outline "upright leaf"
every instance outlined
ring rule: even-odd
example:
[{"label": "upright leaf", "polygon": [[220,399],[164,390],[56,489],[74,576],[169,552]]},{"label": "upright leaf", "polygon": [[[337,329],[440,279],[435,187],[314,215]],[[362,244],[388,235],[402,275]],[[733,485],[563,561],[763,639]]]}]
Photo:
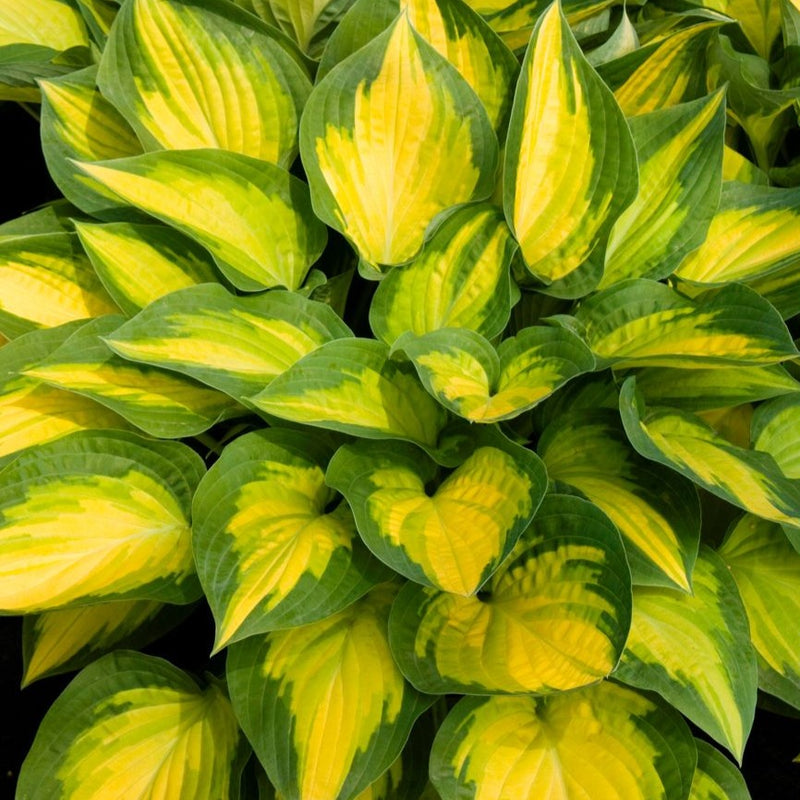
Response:
[{"label": "upright leaf", "polygon": [[752,800],[746,785],[743,776],[733,764],[713,746],[702,740],[696,738],[698,760],[692,783],[689,800]]},{"label": "upright leaf", "polygon": [[319,57],[332,30],[336,29],[342,16],[352,4],[353,0],[298,0],[268,0],[268,7],[278,25],[287,32],[305,53],[314,58]]}]

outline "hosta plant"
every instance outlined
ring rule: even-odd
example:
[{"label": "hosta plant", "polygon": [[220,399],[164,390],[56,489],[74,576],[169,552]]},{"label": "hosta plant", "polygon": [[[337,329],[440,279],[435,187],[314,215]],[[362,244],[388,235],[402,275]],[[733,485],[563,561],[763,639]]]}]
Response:
[{"label": "hosta plant", "polygon": [[[45,715],[18,779],[18,799],[329,800],[742,800],[750,795],[739,770],[759,696],[790,713],[800,711],[800,389],[791,320],[800,310],[800,5],[742,0],[660,2],[489,0],[0,0],[0,96],[40,115],[43,156],[64,199],[0,226],[0,609],[24,617],[24,683],[81,670]],[[193,674],[139,651],[205,603],[214,618],[213,653]]]}]

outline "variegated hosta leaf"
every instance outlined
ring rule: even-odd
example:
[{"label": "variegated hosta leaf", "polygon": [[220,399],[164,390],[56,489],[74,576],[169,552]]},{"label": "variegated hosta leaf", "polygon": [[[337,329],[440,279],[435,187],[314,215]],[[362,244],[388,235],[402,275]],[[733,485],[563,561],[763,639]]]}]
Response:
[{"label": "variegated hosta leaf", "polygon": [[770,52],[775,41],[781,34],[781,4],[772,0],[711,0],[705,5],[722,13],[736,20],[742,31],[758,54],[767,60],[770,56]]},{"label": "variegated hosta leaf", "polygon": [[34,366],[47,356],[81,326],[82,322],[73,322],[58,327],[35,330],[3,345],[0,349],[0,465],[15,454],[29,447],[52,441],[77,430],[127,427],[125,421],[116,414],[88,398],[47,385],[25,374],[26,370]]},{"label": "variegated hosta leaf", "polygon": [[797,448],[800,443],[800,396],[793,394],[762,405],[756,410],[752,420],[751,438],[755,449],[770,454],[785,475],[793,479],[800,479],[800,453]]},{"label": "variegated hosta leaf", "polygon": [[80,669],[113,649],[141,647],[158,638],[186,616],[192,606],[171,606],[152,600],[129,600],[47,611],[41,614],[25,616],[23,620],[23,687],[44,677]]},{"label": "variegated hosta leaf", "polygon": [[479,15],[459,0],[358,0],[336,29],[326,50],[319,69],[323,75],[345,58],[366,44],[390,24],[401,13],[406,13],[413,28],[421,36],[454,66],[479,97],[498,135],[502,138],[508,123],[514,84],[519,70],[519,63],[512,53]]},{"label": "variegated hosta leaf", "polygon": [[174,229],[166,226],[123,222],[103,224],[75,221],[75,227],[81,242],[105,288],[117,304],[127,315],[132,316],[158,298],[173,291],[199,283],[214,282],[218,280],[213,260],[206,250]]},{"label": "variegated hosta leaf", "polygon": [[766,519],[790,526],[787,532],[800,543],[800,533],[791,530],[800,527],[800,486],[785,476],[771,455],[735,446],[716,432],[697,416],[688,412],[662,407],[647,409],[636,395],[635,381],[630,377],[623,386],[620,398],[620,409],[623,423],[630,442],[641,455],[670,467],[721,499]]},{"label": "variegated hosta leaf", "polygon": [[599,73],[614,90],[614,96],[625,115],[631,117],[702,97],[707,93],[706,80],[706,53],[710,39],[723,22],[716,20],[706,20],[682,29],[645,48],[600,66]]},{"label": "variegated hosta leaf", "polygon": [[117,432],[80,432],[25,452],[0,472],[0,611],[7,613],[30,613],[73,604],[89,604],[107,600],[139,598],[186,604],[199,595],[191,551],[189,515],[191,496],[204,470],[201,459],[184,444],[145,439],[132,434]]},{"label": "variegated hosta leaf", "polygon": [[0,236],[0,333],[11,339],[36,328],[54,327],[70,321],[119,312],[117,308],[102,286],[79,244],[77,235],[66,233]]},{"label": "variegated hosta leaf", "polygon": [[738,182],[765,186],[769,185],[769,177],[763,172],[750,160],[726,144],[723,153],[723,182]]},{"label": "variegated hosta leaf", "polygon": [[716,285],[738,281],[751,281],[791,265],[795,267],[800,258],[800,189],[782,189],[731,182],[723,185],[720,207],[713,219],[705,241],[700,247],[685,258],[676,271],[678,278],[694,283]]},{"label": "variegated hosta leaf", "polygon": [[689,800],[752,800],[741,773],[732,762],[711,745],[701,739],[695,739],[697,750],[697,765],[692,782]]},{"label": "variegated hosta leaf", "polygon": [[573,496],[548,494],[527,531],[477,597],[464,597],[409,583],[401,591],[393,608],[389,635],[394,656],[406,677],[421,691],[436,693],[548,693],[568,690],[596,682],[614,670],[624,646],[630,622],[631,605],[630,574],[619,533],[607,517],[591,503]]},{"label": "variegated hosta leaf", "polygon": [[101,340],[112,333],[125,321],[121,316],[105,316],[85,324],[39,363],[26,370],[25,374],[50,385],[86,396],[105,406],[150,435],[165,438],[180,438],[200,434],[222,419],[243,412],[229,396],[182,376],[162,369],[133,363],[118,356]]},{"label": "variegated hosta leaf", "polygon": [[120,214],[120,201],[114,194],[80,172],[70,160],[93,161],[118,158],[140,154],[143,150],[135,134],[121,115],[100,93],[95,84],[97,67],[90,67],[61,77],[41,82],[42,98],[41,136],[43,153],[51,176],[58,187],[71,202],[86,213],[105,218]]},{"label": "variegated hosta leaf", "polygon": [[388,345],[369,339],[342,340],[329,343],[310,353],[277,378],[261,393],[249,399],[255,407],[279,418],[373,439],[404,439],[421,445],[427,449],[435,448],[447,420],[446,413],[424,390],[410,364],[390,359]]},{"label": "variegated hosta leaf", "polygon": [[393,660],[387,640],[387,620],[395,589],[383,584],[345,610],[316,623],[232,644],[227,660],[227,675],[232,701],[240,723],[273,784],[286,800],[348,800],[353,799],[393,763],[403,746],[415,720],[432,702],[409,687]]},{"label": "variegated hosta leaf", "polygon": [[313,433],[275,429],[245,435],[225,448],[220,459],[201,482],[194,500],[193,546],[199,577],[217,623],[216,650],[242,638],[267,631],[306,624],[336,613],[366,593],[375,584],[392,576],[374,560],[358,538],[350,509],[340,502],[331,513],[326,511],[337,495],[325,486],[325,467],[332,451]]},{"label": "variegated hosta leaf", "polygon": [[16,0],[0,0],[0,46],[19,44],[27,44],[40,45],[60,52],[74,47],[89,46],[88,34],[80,14],[73,4],[64,0],[31,0],[22,5]]},{"label": "variegated hosta leaf", "polygon": [[377,266],[405,263],[420,251],[429,224],[443,211],[458,204],[486,198],[492,192],[497,156],[497,142],[488,117],[471,89],[455,69],[413,30],[407,14],[400,15],[392,26],[326,76],[312,92],[301,123],[301,153],[311,188],[315,211],[322,220],[346,235],[366,262]]},{"label": "variegated hosta leaf", "polygon": [[643,395],[648,404],[661,405],[693,411],[701,411],[733,407],[800,391],[800,383],[791,376],[784,367],[776,365],[762,367],[748,366],[745,370],[740,367],[682,370],[666,367],[651,367],[638,371],[636,377],[637,388]]},{"label": "variegated hosta leaf", "polygon": [[407,330],[419,335],[447,327],[469,328],[490,339],[500,334],[507,324],[512,306],[519,295],[508,273],[517,248],[500,210],[488,204],[472,204],[458,209],[446,218],[436,229],[420,255],[404,267],[392,270],[380,283],[372,301],[369,316],[370,324],[376,337],[391,345]]},{"label": "variegated hosta leaf", "polygon": [[145,797],[155,800],[235,800],[247,749],[223,688],[214,682],[202,690],[191,678],[164,660],[128,651],[120,651],[100,659],[79,674],[47,712],[20,773],[17,795],[34,800],[105,800],[112,797],[124,798]]},{"label": "variegated hosta leaf", "polygon": [[689,368],[741,365],[768,365],[796,357],[797,352],[788,330],[778,314],[766,301],[747,287],[733,284],[691,299],[656,281],[641,279],[621,282],[585,300],[575,315],[584,327],[587,342],[598,359],[621,366],[655,366]]},{"label": "variegated hosta leaf", "polygon": [[119,8],[118,0],[77,0],[77,5],[83,16],[85,22],[93,39],[101,48],[105,46],[108,34]]},{"label": "variegated hosta leaf", "polygon": [[[268,7],[278,25],[287,32],[305,53],[314,58],[319,57],[332,30],[337,29],[340,19],[352,4],[354,0],[268,0]],[[259,0],[263,3],[267,0]]]},{"label": "variegated hosta leaf", "polygon": [[696,749],[687,725],[673,709],[637,692],[607,681],[596,686],[543,699],[528,697],[470,697],[462,699],[449,714],[436,736],[431,755],[431,778],[443,800],[510,800],[514,798],[557,798],[567,800],[687,800],[696,761]]},{"label": "variegated hosta leaf", "polygon": [[719,203],[725,116],[724,93],[720,91],[706,98],[632,118],[630,125],[639,158],[639,191],[635,200],[621,215],[612,229],[605,257],[604,274],[599,288],[604,288],[622,279],[645,277],[660,279],[671,274],[686,254],[701,245]]},{"label": "variegated hosta leaf", "polygon": [[587,59],[592,66],[597,67],[602,64],[619,58],[639,48],[640,42],[638,34],[628,15],[624,5],[617,25],[603,44],[591,50],[586,53]]},{"label": "variegated hosta leaf", "polygon": [[481,445],[443,481],[435,464],[411,445],[394,442],[379,443],[363,441],[342,446],[332,459],[327,472],[327,483],[342,493],[352,509],[360,535],[374,554],[396,571],[417,582],[463,596],[474,594],[506,557],[535,514],[547,487],[547,477],[540,460],[530,451],[509,443]]},{"label": "variegated hosta leaf", "polygon": [[637,181],[636,153],[628,126],[612,95],[583,56],[557,3],[553,3],[538,21],[522,66],[510,123],[504,172],[504,202],[506,217],[520,245],[521,254],[531,275],[546,285],[573,275],[592,253],[601,253],[613,222],[636,195]]},{"label": "variegated hosta leaf", "polygon": [[535,326],[521,330],[516,336],[503,340],[497,350],[477,332],[459,328],[446,328],[417,337],[408,333],[396,342],[393,351],[401,351],[412,360],[425,387],[443,406],[471,422],[491,423],[514,418],[546,398],[573,377],[593,369],[595,362],[590,350],[579,337],[567,329],[558,327]]},{"label": "variegated hosta leaf", "polygon": [[733,524],[719,550],[719,554],[732,574],[747,613],[751,638],[758,657],[759,688],[778,697],[796,708],[800,708],[800,634],[796,622],[800,613],[800,555],[792,546],[779,525],[747,514]]},{"label": "variegated hosta leaf", "polygon": [[199,150],[161,151],[135,157],[91,164],[81,163],[80,168],[124,200],[188,235],[210,251],[223,274],[240,290],[253,291],[279,286],[297,290],[310,267],[321,254],[327,239],[326,229],[313,214],[306,184],[275,165],[225,150]]},{"label": "variegated hosta leaf", "polygon": [[147,149],[169,149],[220,148],[289,167],[297,152],[297,136],[300,113],[312,87],[300,56],[285,38],[253,16],[219,0],[131,0],[123,5],[104,51],[98,75],[99,87],[137,132]]},{"label": "variegated hosta leaf", "polygon": [[800,260],[771,273],[761,278],[752,279],[748,285],[768,301],[780,314],[785,320],[795,316],[800,313],[800,271],[798,267]]},{"label": "variegated hosta leaf", "polygon": [[542,434],[537,448],[544,461],[551,479],[565,482],[577,489],[609,516],[622,535],[635,584],[664,585],[691,591],[691,573],[699,545],[700,529],[700,506],[695,489],[689,482],[662,466],[654,464],[639,456],[630,446],[616,410],[598,409],[579,411],[559,416]]},{"label": "variegated hosta leaf", "polygon": [[304,355],[332,339],[352,336],[351,332],[330,307],[290,292],[276,291],[249,297],[236,297],[217,284],[204,284],[176,291],[152,303],[105,339],[112,350],[125,358],[180,372],[241,400],[259,391]]},{"label": "variegated hosta leaf", "polygon": [[658,692],[671,704],[733,753],[739,762],[754,718],[757,688],[756,655],[750,640],[747,616],[735,584],[724,562],[712,550],[701,548],[692,574],[692,593],[688,594],[668,589],[635,587],[633,597],[633,615],[629,637],[615,678],[630,685]]}]

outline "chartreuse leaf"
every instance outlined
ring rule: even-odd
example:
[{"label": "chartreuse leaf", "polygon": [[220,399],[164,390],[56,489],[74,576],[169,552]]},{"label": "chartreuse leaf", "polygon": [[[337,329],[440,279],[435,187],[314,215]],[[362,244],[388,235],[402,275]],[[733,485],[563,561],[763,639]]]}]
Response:
[{"label": "chartreuse leaf", "polygon": [[538,450],[545,463],[549,477],[575,487],[610,517],[622,535],[635,584],[671,586],[690,592],[692,569],[699,545],[700,527],[700,507],[696,491],[690,483],[665,467],[646,461],[631,448],[616,411],[608,409],[582,410],[558,416],[539,438]]},{"label": "chartreuse leaf", "polygon": [[735,584],[724,562],[711,550],[702,547],[693,570],[691,594],[660,588],[636,587],[634,591],[632,623],[625,650],[615,677],[622,682],[641,688],[655,691],[716,740],[730,750],[739,761],[754,718],[757,687],[756,655],[750,640],[747,616]]},{"label": "chartreuse leaf", "polygon": [[429,224],[443,211],[460,203],[486,198],[492,192],[497,158],[497,142],[488,117],[471,89],[455,69],[413,30],[407,14],[403,14],[385,31],[323,78],[311,95],[301,122],[300,146],[317,216],[347,236],[365,261],[376,266],[405,263],[420,251]]},{"label": "chartreuse leaf", "polygon": [[600,66],[599,71],[601,75],[612,88],[616,99],[626,116],[632,117],[702,97],[707,93],[706,80],[706,52],[711,38],[723,22],[719,20],[706,20],[679,30],[647,47]]},{"label": "chartreuse leaf", "polygon": [[222,419],[242,411],[230,397],[183,376],[162,369],[133,363],[118,356],[102,341],[102,337],[112,334],[125,320],[119,316],[105,316],[88,323],[75,332],[41,362],[26,370],[25,374],[50,385],[86,396],[107,407],[148,434],[163,438],[178,438],[197,435]]},{"label": "chartreuse leaf", "polygon": [[88,604],[105,600],[139,598],[186,604],[199,594],[191,553],[189,518],[191,496],[204,470],[201,459],[184,444],[146,439],[119,431],[79,432],[21,454],[0,473],[0,610],[5,613],[28,613],[74,604]]},{"label": "chartreuse leaf", "polygon": [[453,65],[479,97],[498,135],[503,136],[511,109],[512,91],[519,69],[519,63],[512,53],[479,15],[460,0],[364,0],[358,0],[336,29],[327,48],[321,64],[321,73],[325,74],[335,65],[367,43],[392,22],[400,12],[406,13],[414,30]]},{"label": "chartreuse leaf", "polygon": [[238,784],[247,750],[224,690],[214,681],[203,690],[185,674],[164,660],[129,651],[118,651],[91,664],[72,681],[46,714],[20,773],[17,795],[30,800],[66,800],[79,797],[95,800],[113,797],[145,797],[161,800],[233,800],[238,796]]},{"label": "chartreuse leaf", "polygon": [[51,441],[78,430],[112,428],[126,428],[126,423],[121,417],[88,398],[44,384],[26,374],[26,370],[34,366],[64,342],[83,323],[75,322],[52,328],[35,330],[3,345],[0,349],[0,465],[16,453],[33,446]]},{"label": "chartreuse leaf", "polygon": [[696,415],[675,409],[654,407],[648,410],[636,395],[635,379],[629,378],[623,386],[620,397],[621,418],[630,442],[641,455],[670,467],[718,497],[740,508],[772,521],[800,528],[800,489],[794,481],[787,478],[769,454],[735,446],[718,434]]},{"label": "chartreuse leaf", "polygon": [[435,448],[447,420],[446,412],[426,393],[409,363],[390,359],[388,345],[369,339],[341,340],[325,344],[304,357],[276,379],[261,393],[249,399],[255,407],[279,418],[373,439],[402,439],[419,444],[428,449]]},{"label": "chartreuse leaf", "polygon": [[691,299],[664,285],[651,280],[626,280],[584,300],[576,315],[584,327],[587,342],[598,359],[621,366],[649,366],[703,368],[711,366],[768,365],[795,357],[797,352],[788,330],[778,314],[766,301],[749,288],[733,284]]},{"label": "chartreuse leaf", "polygon": [[332,451],[313,433],[275,429],[248,434],[229,445],[198,487],[193,506],[193,544],[199,577],[217,623],[216,650],[242,638],[276,629],[306,624],[338,612],[367,592],[377,582],[391,578],[391,572],[374,560],[358,538],[350,509],[341,503],[329,512],[325,510],[338,496],[325,486],[325,467]]},{"label": "chartreuse leaf", "polygon": [[489,342],[476,332],[458,328],[446,328],[418,337],[408,333],[396,342],[393,349],[401,351],[412,360],[424,386],[443,406],[471,422],[491,423],[516,417],[550,395],[570,379],[595,367],[594,357],[581,339],[569,330],[559,327],[536,326],[522,329],[516,336],[503,340],[496,351]]},{"label": "chartreuse leaf", "polygon": [[769,59],[772,46],[781,33],[781,3],[773,0],[711,0],[706,6],[717,10],[736,20],[755,51],[765,59]]},{"label": "chartreuse leaf", "polygon": [[747,284],[767,300],[780,314],[785,320],[795,316],[800,312],[800,271],[798,267],[799,261],[759,278],[753,279]]},{"label": "chartreuse leaf", "polygon": [[676,271],[677,277],[689,282],[714,285],[737,281],[748,281],[765,276],[790,264],[794,269],[800,257],[800,189],[784,189],[731,182],[724,184],[719,208],[710,226],[706,240],[699,248],[685,258]]},{"label": "chartreuse leaf", "polygon": [[512,306],[518,294],[508,272],[517,248],[499,208],[486,204],[474,204],[458,208],[439,225],[421,253],[405,267],[391,270],[378,286],[370,307],[369,320],[374,334],[389,345],[407,331],[420,335],[442,328],[455,327],[472,329],[488,339],[498,336],[507,324]]},{"label": "chartreuse leaf", "polygon": [[621,215],[612,229],[605,257],[604,274],[599,286],[603,288],[626,278],[649,277],[659,279],[671,274],[686,254],[701,245],[719,203],[725,115],[724,93],[718,92],[706,98],[634,117],[630,124],[639,159],[639,192],[634,201]]},{"label": "chartreuse leaf", "polygon": [[279,26],[286,31],[305,53],[315,58],[320,56],[331,31],[337,28],[340,18],[352,4],[353,0],[298,0],[269,0],[269,8]]},{"label": "chartreuse leaf", "polygon": [[697,750],[697,765],[692,781],[689,800],[752,800],[741,773],[734,764],[709,743],[699,739],[695,739]]},{"label": "chartreuse leaf", "polygon": [[134,132],[115,108],[100,94],[95,84],[97,68],[93,66],[64,76],[40,82],[42,93],[41,131],[42,149],[49,172],[57,186],[70,201],[85,212],[102,217],[109,217],[119,213],[120,200],[111,192],[80,172],[70,160],[93,161],[118,158],[140,154],[142,147]]},{"label": "chartreuse leaf", "polygon": [[29,44],[38,45],[61,51],[76,47],[89,45],[88,34],[80,14],[72,4],[63,0],[32,0],[23,6],[16,0],[0,0],[0,46],[19,44]]},{"label": "chartreuse leaf", "polygon": [[82,14],[90,34],[100,47],[104,47],[106,42],[108,33],[119,9],[119,5],[116,0],[77,0],[77,5]]},{"label": "chartreuse leaf", "polygon": [[793,394],[761,405],[755,412],[752,420],[751,437],[754,449],[770,454],[786,477],[794,479],[800,478],[800,453],[798,453],[798,444],[800,440],[800,397]]},{"label": "chartreuse leaf", "polygon": [[637,371],[636,386],[648,403],[693,411],[701,411],[734,407],[800,391],[800,383],[791,376],[784,367],[776,365],[762,367],[748,366],[746,370],[739,367],[680,370],[667,367],[651,367]]},{"label": "chartreuse leaf", "polygon": [[401,590],[393,609],[390,624],[390,640],[394,657],[407,678],[421,691],[437,693],[545,693],[563,691],[594,683],[614,671],[625,643],[631,614],[630,575],[619,533],[609,519],[591,503],[574,496],[548,494],[526,532],[477,597],[464,597],[409,583]]},{"label": "chartreuse leaf", "polygon": [[76,235],[67,233],[0,236],[0,333],[11,339],[36,328],[53,327],[75,320],[119,312],[105,291],[80,246]]},{"label": "chartreuse leaf", "polygon": [[769,185],[769,177],[763,172],[751,161],[729,146],[725,145],[723,155],[723,182],[733,181],[758,185]]},{"label": "chartreuse leaf", "polygon": [[747,514],[733,524],[718,551],[734,578],[747,613],[751,638],[758,657],[759,688],[780,698],[796,708],[800,708],[800,635],[797,630],[796,621],[800,606],[800,556],[777,524]]},{"label": "chartreuse leaf", "polygon": [[387,620],[395,589],[386,583],[338,614],[305,626],[251,638],[231,646],[227,663],[227,676],[233,705],[240,723],[270,779],[285,800],[349,800],[360,793],[393,763],[403,746],[415,720],[432,702],[409,687],[395,664],[387,640]]},{"label": "chartreuse leaf", "polygon": [[409,443],[361,441],[341,446],[331,461],[327,474],[328,483],[343,494],[353,511],[359,532],[371,551],[394,570],[419,583],[464,596],[473,595],[503,561],[533,517],[547,488],[547,477],[540,460],[532,452],[507,442],[478,446],[464,462],[442,480],[435,463]]},{"label": "chartreuse leaf", "polygon": [[97,79],[101,90],[134,128],[147,149],[223,148],[288,168],[297,153],[297,133],[300,114],[311,88],[307,72],[286,38],[260,20],[221,0],[132,0],[122,6],[103,54]]},{"label": "chartreuse leaf", "polygon": [[312,214],[307,185],[276,165],[227,151],[198,149],[189,151],[161,151],[113,161],[79,165],[82,170],[131,204],[191,237],[210,251],[222,272],[239,290],[254,291],[279,286],[294,289],[299,287],[310,267],[321,254],[327,239],[326,228]]},{"label": "chartreuse leaf", "polygon": [[629,128],[610,91],[586,61],[557,3],[553,3],[539,20],[531,38],[516,92],[506,149],[503,192],[506,217],[520,245],[521,254],[530,273],[542,283],[550,284],[574,273],[596,249],[602,250],[613,222],[636,195],[637,177],[636,155]]},{"label": "chartreuse leaf", "polygon": [[105,339],[110,348],[124,358],[180,372],[239,399],[255,394],[304,355],[332,339],[352,336],[351,332],[330,307],[289,292],[277,291],[249,297],[236,297],[217,284],[203,284],[176,291],[155,301]]},{"label": "chartreuse leaf", "polygon": [[443,800],[495,800],[499,798],[557,798],[567,800],[687,800],[696,761],[694,741],[685,722],[677,712],[653,698],[607,681],[592,687],[549,697],[466,697],[454,707],[437,733],[431,753],[431,779]]},{"label": "chartreuse leaf", "polygon": [[186,616],[192,606],[172,606],[151,600],[129,600],[47,611],[37,615],[26,615],[23,620],[23,687],[48,676],[80,669],[106,653],[119,648],[141,647],[156,639]]},{"label": "chartreuse leaf", "polygon": [[158,298],[173,291],[196,284],[217,281],[217,275],[213,260],[207,251],[192,240],[172,228],[161,225],[120,222],[104,224],[75,221],[75,229],[86,252],[105,288],[120,308],[130,317]]}]

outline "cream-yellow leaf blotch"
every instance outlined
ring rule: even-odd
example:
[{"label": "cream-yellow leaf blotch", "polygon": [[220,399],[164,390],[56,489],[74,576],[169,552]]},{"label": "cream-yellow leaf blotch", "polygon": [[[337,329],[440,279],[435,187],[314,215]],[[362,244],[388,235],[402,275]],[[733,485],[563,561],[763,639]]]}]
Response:
[{"label": "cream-yellow leaf blotch", "polygon": [[58,0],[27,0],[23,3],[18,0],[0,0],[0,46],[16,44],[28,44],[39,45],[59,50],[65,50],[72,47],[89,45],[88,35],[80,13],[69,3]]}]

